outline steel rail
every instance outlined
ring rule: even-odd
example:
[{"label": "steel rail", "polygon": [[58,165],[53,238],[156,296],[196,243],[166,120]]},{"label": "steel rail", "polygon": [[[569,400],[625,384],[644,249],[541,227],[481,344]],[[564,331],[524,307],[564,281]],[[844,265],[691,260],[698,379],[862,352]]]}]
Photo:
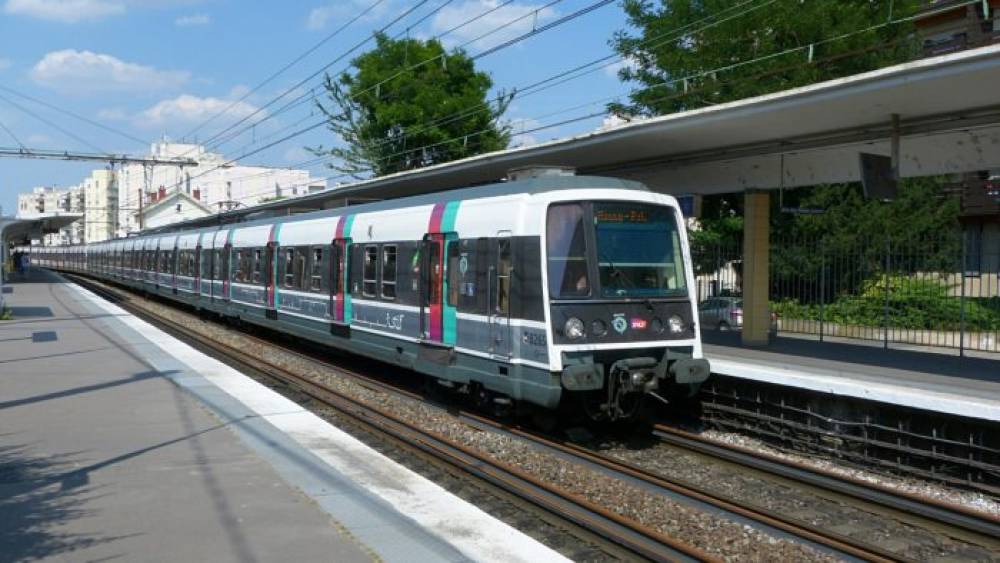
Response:
[{"label": "steel rail", "polygon": [[[321,403],[378,432],[389,435],[463,471],[486,481],[557,516],[593,532],[645,558],[655,561],[718,561],[716,557],[653,529],[641,525],[580,496],[550,485],[514,466],[491,458],[432,431],[417,427],[382,409],[365,404],[309,377],[298,374],[274,363],[200,334],[187,326],[144,309],[115,294],[76,275],[66,276],[106,298],[110,293],[114,302],[136,316],[153,322],[174,333],[236,363],[295,388]],[[258,339],[272,346],[271,342]],[[307,356],[288,350],[303,357]]]},{"label": "steel rail", "polygon": [[781,476],[794,481],[828,490],[905,513],[931,520],[941,524],[994,538],[1000,538],[1000,518],[955,504],[900,491],[852,477],[828,472],[770,454],[735,445],[717,443],[701,436],[661,424],[654,426],[654,434],[666,443],[753,469]]}]

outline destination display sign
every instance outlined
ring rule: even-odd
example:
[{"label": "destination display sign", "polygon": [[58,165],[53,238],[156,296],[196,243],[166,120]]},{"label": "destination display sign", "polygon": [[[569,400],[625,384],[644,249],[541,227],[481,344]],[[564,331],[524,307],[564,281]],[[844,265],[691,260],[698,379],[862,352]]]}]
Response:
[{"label": "destination display sign", "polygon": [[613,209],[599,209],[595,210],[595,218],[598,223],[650,223],[650,212],[646,209],[624,208],[615,208]]}]

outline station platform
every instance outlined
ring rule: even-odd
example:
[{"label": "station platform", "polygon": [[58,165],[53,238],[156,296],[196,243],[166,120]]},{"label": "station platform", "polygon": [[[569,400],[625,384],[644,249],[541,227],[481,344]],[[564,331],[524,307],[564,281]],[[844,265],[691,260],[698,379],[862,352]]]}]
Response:
[{"label": "station platform", "polygon": [[36,268],[22,279],[10,279],[4,294],[15,320],[0,322],[0,560],[309,561],[560,561],[559,554],[375,451],[282,396],[53,273]]},{"label": "station platform", "polygon": [[984,357],[967,357],[914,350],[884,349],[880,346],[839,342],[828,342],[790,337],[775,337],[767,347],[749,347],[741,345],[740,332],[705,331],[703,335],[704,352],[711,364],[712,372],[732,377],[800,388],[818,392],[870,400],[935,412],[1000,422],[1000,355],[995,359]]}]

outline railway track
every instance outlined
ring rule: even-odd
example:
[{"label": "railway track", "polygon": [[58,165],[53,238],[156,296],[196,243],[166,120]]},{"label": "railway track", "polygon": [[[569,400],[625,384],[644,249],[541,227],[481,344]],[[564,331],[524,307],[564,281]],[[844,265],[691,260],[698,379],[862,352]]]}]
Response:
[{"label": "railway track", "polygon": [[804,485],[820,488],[930,521],[935,525],[959,529],[988,538],[1000,538],[1000,519],[978,511],[970,510],[961,506],[894,490],[851,477],[821,470],[762,452],[728,444],[721,444],[692,433],[661,424],[655,426],[653,432],[661,440],[671,445],[751,469],[777,475]]},{"label": "railway track", "polygon": [[[184,325],[154,314],[113,294],[119,305],[233,361],[296,388],[316,400],[332,407],[363,424],[376,425],[380,431],[412,444],[423,451],[582,527],[589,528],[640,556],[654,560],[709,560],[713,557],[678,540],[647,528],[571,493],[551,487],[515,467],[499,462],[432,432],[413,426],[390,413],[364,404],[314,380],[220,342],[208,339]],[[811,526],[792,517],[770,511],[664,475],[658,474],[572,443],[556,440],[530,429],[511,426],[473,412],[448,410],[470,424],[514,436],[561,456],[633,482],[673,498],[679,497],[781,536],[793,537],[816,548],[845,558],[872,561],[903,561],[907,559],[879,546]],[[990,537],[1000,531],[1000,522],[985,515],[820,471],[747,450],[727,447],[663,425],[654,428],[656,436],[668,444],[817,488],[834,491],[839,494],[933,522],[938,528],[953,528]],[[311,362],[317,362],[379,390],[426,402],[424,396],[310,355],[245,333],[241,336]],[[104,295],[109,293],[105,288],[74,276],[80,283]]]},{"label": "railway track", "polygon": [[[716,561],[711,555],[681,541],[640,525],[572,493],[555,488],[512,466],[500,462],[428,430],[417,427],[382,409],[365,404],[326,385],[234,347],[208,338],[173,320],[158,316],[99,285],[78,276],[67,277],[143,319],[151,322],[173,334],[253,371],[292,387],[324,405],[370,429],[404,443],[440,461],[485,481],[517,497],[587,530],[597,534],[643,558],[654,561]],[[293,354],[305,356],[294,350],[287,350]]]}]

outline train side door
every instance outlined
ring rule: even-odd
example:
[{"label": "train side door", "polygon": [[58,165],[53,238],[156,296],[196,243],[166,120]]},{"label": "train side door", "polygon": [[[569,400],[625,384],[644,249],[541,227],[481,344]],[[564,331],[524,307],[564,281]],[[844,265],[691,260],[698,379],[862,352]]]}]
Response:
[{"label": "train side door", "polygon": [[511,356],[511,293],[514,269],[513,264],[513,257],[510,231],[499,231],[491,246],[489,273],[490,292],[489,303],[490,351],[493,355],[506,358]]},{"label": "train side door", "polygon": [[221,273],[223,285],[222,290],[222,300],[229,300],[231,291],[231,274],[232,244],[227,242],[224,247],[222,255],[222,264]]},{"label": "train side door", "polygon": [[350,320],[348,272],[348,266],[349,262],[348,251],[350,244],[347,239],[334,239],[331,244],[330,273],[330,316],[335,323],[342,325],[349,324]]},{"label": "train side door", "polygon": [[276,261],[278,253],[276,250],[278,242],[272,241],[267,243],[264,254],[263,276],[265,285],[266,317],[272,320],[277,320],[276,299],[276,277],[277,263]]},{"label": "train side door", "polygon": [[439,233],[426,234],[421,246],[420,259],[420,285],[421,307],[420,316],[422,341],[436,345],[443,343],[443,309],[442,305],[444,277],[444,235]]},{"label": "train side door", "polygon": [[199,241],[194,252],[194,258],[192,268],[189,274],[194,278],[192,288],[192,292],[195,298],[200,298],[202,278],[202,273],[201,269],[203,250],[199,236]]}]

